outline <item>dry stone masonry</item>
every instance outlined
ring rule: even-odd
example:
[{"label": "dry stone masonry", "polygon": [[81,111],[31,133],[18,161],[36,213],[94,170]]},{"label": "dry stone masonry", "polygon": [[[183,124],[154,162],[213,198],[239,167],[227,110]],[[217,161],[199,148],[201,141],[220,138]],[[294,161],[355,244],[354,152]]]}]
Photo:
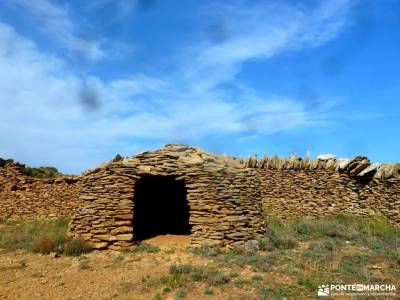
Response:
[{"label": "dry stone masonry", "polygon": [[[322,216],[340,213],[347,213],[365,216],[384,216],[394,225],[400,225],[400,164],[373,164],[366,157],[358,156],[351,160],[339,159],[332,155],[322,155],[313,160],[292,156],[281,160],[278,156],[243,159],[211,154],[196,148],[183,145],[168,145],[160,150],[144,152],[127,158],[119,156],[95,169],[89,170],[78,177],[64,177],[48,180],[31,178],[23,175],[20,167],[11,160],[0,160],[0,219],[53,217],[72,214],[69,232],[70,236],[79,236],[92,243],[95,249],[128,250],[140,239],[137,220],[149,220],[157,223],[157,218],[163,218],[163,210],[169,205],[170,195],[160,196],[162,202],[147,205],[151,209],[141,216],[139,196],[141,184],[149,178],[166,178],[183,184],[188,215],[187,224],[191,238],[192,246],[207,245],[217,245],[231,247],[242,244],[263,234],[263,216],[269,215],[288,220],[302,216]],[[158,215],[150,220],[152,213],[157,211]],[[156,186],[149,189],[157,190]]]},{"label": "dry stone masonry", "polygon": [[291,219],[303,216],[323,216],[341,213],[355,214],[365,216],[384,216],[393,224],[400,225],[400,164],[373,164],[366,157],[358,156],[351,160],[345,159],[337,159],[331,155],[325,155],[313,160],[303,159],[293,156],[285,159],[281,159],[275,156],[268,158],[264,156],[261,160],[251,157],[243,162],[245,166],[258,170],[261,186],[262,200],[265,214],[269,215],[278,216],[284,219]]},{"label": "dry stone masonry", "polygon": [[38,179],[26,176],[22,172],[21,165],[17,164],[12,160],[6,160],[0,159],[0,220],[23,218],[28,219],[61,217],[72,213],[77,204],[78,195],[79,177],[65,176],[53,179]]},{"label": "dry stone masonry", "polygon": [[259,188],[260,184],[255,170],[246,167],[237,160],[213,155],[192,147],[180,145],[168,145],[162,149],[152,152],[144,152],[131,158],[119,159],[94,170],[89,171],[82,176],[80,195],[80,205],[71,222],[70,234],[83,237],[93,244],[95,248],[101,249],[106,248],[120,250],[130,248],[135,240],[133,221],[135,210],[134,196],[135,192],[135,183],[141,180],[141,176],[173,176],[178,180],[184,180],[189,208],[189,223],[191,227],[191,241],[193,246],[205,244],[209,245],[232,246],[238,245],[263,233],[263,224],[260,193]]}]

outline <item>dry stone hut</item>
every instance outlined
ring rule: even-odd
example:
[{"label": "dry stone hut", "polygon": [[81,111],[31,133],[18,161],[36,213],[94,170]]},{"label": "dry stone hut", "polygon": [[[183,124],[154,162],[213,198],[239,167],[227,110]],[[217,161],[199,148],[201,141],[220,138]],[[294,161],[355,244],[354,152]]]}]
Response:
[{"label": "dry stone hut", "polygon": [[80,204],[71,221],[70,232],[71,236],[79,236],[91,242],[96,249],[106,249],[123,250],[131,248],[136,242],[159,234],[190,234],[192,246],[207,245],[233,246],[238,245],[263,233],[262,211],[258,178],[254,169],[244,167],[243,163],[237,159],[212,155],[193,147],[181,145],[168,145],[161,149],[151,152],[144,152],[130,158],[117,158],[113,161],[82,175],[79,196]]}]

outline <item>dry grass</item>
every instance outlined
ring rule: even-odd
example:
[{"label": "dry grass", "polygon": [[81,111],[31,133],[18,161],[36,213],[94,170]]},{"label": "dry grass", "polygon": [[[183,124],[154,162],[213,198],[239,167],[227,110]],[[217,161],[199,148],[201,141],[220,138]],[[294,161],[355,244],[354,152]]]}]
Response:
[{"label": "dry grass", "polygon": [[64,253],[70,256],[78,256],[91,250],[90,245],[81,239],[69,239],[66,235],[69,219],[65,217],[53,220],[17,220],[4,223],[0,230],[0,248],[10,251],[18,250],[21,249],[38,253],[47,254],[54,252],[59,254]]}]

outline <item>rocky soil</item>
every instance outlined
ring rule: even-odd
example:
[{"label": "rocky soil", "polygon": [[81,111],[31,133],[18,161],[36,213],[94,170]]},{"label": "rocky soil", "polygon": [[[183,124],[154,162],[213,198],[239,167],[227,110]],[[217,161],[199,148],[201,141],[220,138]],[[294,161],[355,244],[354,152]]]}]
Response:
[{"label": "rocky soil", "polygon": [[[126,253],[111,251],[95,251],[89,254],[76,258],[61,256],[34,254],[23,251],[10,252],[0,251],[0,299],[52,299],[77,299],[144,299],[177,299],[177,289],[166,293],[162,290],[167,287],[160,282],[160,277],[164,274],[168,274],[169,266],[174,263],[206,266],[212,263],[207,259],[193,254],[186,248],[190,242],[189,237],[168,235],[154,238],[147,241],[150,245],[155,245],[161,249],[156,253]],[[185,289],[185,299],[227,299],[231,296],[244,297],[245,293],[238,288],[232,287],[213,290],[214,295],[205,295],[206,283],[196,282],[193,286]],[[241,271],[251,277],[253,273],[247,269]]]}]

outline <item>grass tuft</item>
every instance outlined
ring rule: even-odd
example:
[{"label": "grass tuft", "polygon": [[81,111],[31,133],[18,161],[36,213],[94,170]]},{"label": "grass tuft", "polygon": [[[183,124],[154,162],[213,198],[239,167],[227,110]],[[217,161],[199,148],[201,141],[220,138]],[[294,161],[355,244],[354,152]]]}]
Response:
[{"label": "grass tuft", "polygon": [[144,242],[140,243],[133,251],[139,253],[153,253],[151,254],[158,253],[160,250],[160,248]]}]

